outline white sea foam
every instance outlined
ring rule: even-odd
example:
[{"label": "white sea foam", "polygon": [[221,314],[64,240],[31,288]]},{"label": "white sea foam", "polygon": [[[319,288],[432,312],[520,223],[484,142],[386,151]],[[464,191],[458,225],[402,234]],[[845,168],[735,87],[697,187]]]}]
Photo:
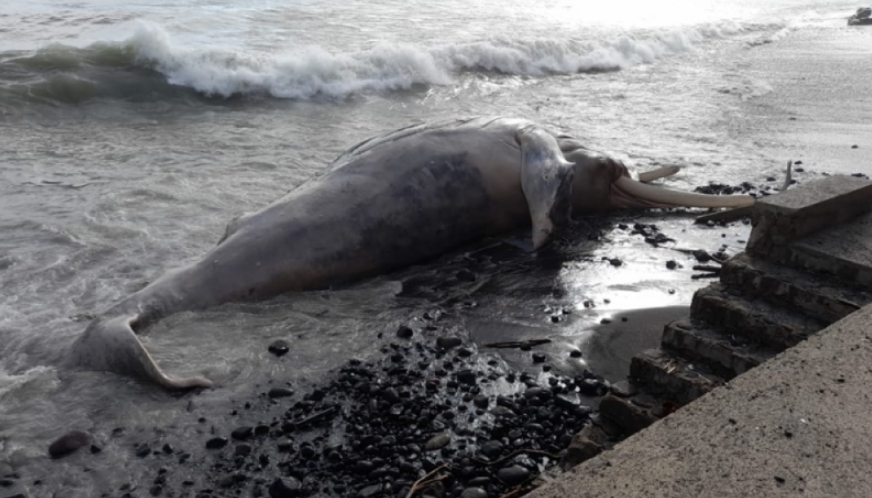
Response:
[{"label": "white sea foam", "polygon": [[513,40],[499,39],[463,44],[451,44],[428,47],[406,44],[379,45],[367,50],[335,54],[317,46],[299,47],[281,53],[259,54],[239,51],[190,49],[174,44],[167,32],[157,24],[141,22],[133,37],[126,42],[136,53],[138,61],[160,71],[171,84],[189,87],[208,95],[227,96],[236,94],[261,93],[280,98],[307,99],[320,95],[339,98],[362,92],[408,89],[415,85],[450,85],[457,76],[469,71],[494,71],[507,74],[535,76],[621,69],[640,64],[649,64],[668,56],[690,50],[707,39],[727,36],[746,30],[747,26],[731,23],[625,36],[595,43],[566,39]]}]

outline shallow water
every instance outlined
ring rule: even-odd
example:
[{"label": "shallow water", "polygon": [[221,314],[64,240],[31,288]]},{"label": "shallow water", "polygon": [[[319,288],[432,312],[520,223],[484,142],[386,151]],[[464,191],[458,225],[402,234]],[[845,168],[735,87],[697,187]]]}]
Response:
[{"label": "shallow water", "polygon": [[[759,128],[748,114],[760,100],[776,91],[765,72],[751,71],[745,60],[800,33],[839,30],[854,5],[844,2],[611,2],[553,2],[543,7],[531,2],[322,2],[230,1],[69,2],[12,0],[0,7],[0,260],[0,458],[31,479],[43,479],[42,493],[112,489],[141,470],[128,447],[108,444],[102,463],[87,462],[94,472],[81,473],[82,456],[58,463],[45,458],[46,444],[69,428],[83,428],[106,437],[119,425],[133,432],[173,426],[172,437],[184,440],[205,429],[195,419],[202,414],[219,426],[235,401],[270,382],[314,383],[350,356],[374,355],[400,323],[417,323],[424,312],[439,308],[436,296],[395,294],[401,282],[450,280],[457,255],[343,289],[282,296],[271,301],[172,316],[146,331],[145,344],[170,373],[202,373],[220,381],[220,388],[181,398],[120,377],[58,368],[70,345],[93,315],[170,269],[195,260],[219,239],[227,222],[240,213],[256,210],[321,172],[339,153],[366,137],[412,123],[470,115],[506,115],[530,118],[563,130],[642,169],[671,163],[685,167],[668,185],[686,189],[712,181],[763,183],[766,177],[780,175],[782,160],[758,148]],[[725,229],[691,228],[688,214],[582,223],[548,258],[500,249],[501,264],[480,271],[487,284],[463,289],[478,306],[451,309],[451,326],[478,341],[539,337],[554,338],[553,356],[577,346],[587,353],[608,344],[593,328],[601,319],[627,310],[686,304],[701,282],[689,280],[691,260],[665,246],[654,250],[615,224],[654,221],[682,247],[739,252],[749,229],[741,224]],[[275,360],[265,348],[275,338],[292,339],[291,354]],[[554,325],[546,308],[573,311]],[[666,271],[665,260],[687,262],[681,271]],[[507,354],[505,359],[527,369],[526,357]],[[616,269],[601,257],[620,257],[626,264]],[[596,228],[601,240],[586,239]]]}]

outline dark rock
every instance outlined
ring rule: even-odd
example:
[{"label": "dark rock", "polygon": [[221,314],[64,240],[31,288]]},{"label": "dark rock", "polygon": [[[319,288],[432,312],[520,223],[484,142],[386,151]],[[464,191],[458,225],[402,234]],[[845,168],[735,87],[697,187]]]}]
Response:
[{"label": "dark rock", "polygon": [[247,444],[238,444],[235,449],[234,455],[237,456],[245,457],[251,454],[252,450],[251,445]]},{"label": "dark rock", "polygon": [[565,454],[560,463],[561,468],[566,471],[599,454],[605,449],[609,439],[608,435],[599,427],[593,424],[588,424],[577,434],[573,438]]},{"label": "dark rock", "polygon": [[74,430],[67,433],[56,440],[49,446],[48,452],[52,458],[60,458],[72,453],[84,446],[88,445],[91,441],[91,436],[87,433],[82,431]]},{"label": "dark rock", "polygon": [[503,450],[503,446],[501,442],[494,440],[490,440],[481,445],[479,451],[484,455],[490,459],[496,458],[501,454]]},{"label": "dark rock", "polygon": [[483,489],[479,487],[468,487],[461,492],[460,498],[487,498],[488,496],[487,492]]},{"label": "dark rock", "polygon": [[698,262],[703,263],[709,262],[712,258],[708,252],[704,250],[697,250],[692,253],[695,258],[696,258]]},{"label": "dark rock", "polygon": [[147,444],[143,444],[136,447],[135,455],[140,458],[148,457],[151,453],[151,449],[149,445]]},{"label": "dark rock", "polygon": [[374,485],[367,486],[360,490],[357,496],[360,498],[373,498],[381,495],[383,490],[383,484],[372,484]]},{"label": "dark rock", "polygon": [[462,339],[455,337],[439,337],[436,342],[436,346],[441,349],[450,349],[458,346],[462,344]]},{"label": "dark rock", "polygon": [[459,383],[470,385],[474,385],[476,382],[476,375],[474,371],[470,370],[461,370],[456,373],[456,378]]},{"label": "dark rock", "polygon": [[231,434],[231,437],[236,440],[246,440],[252,436],[253,432],[253,428],[249,426],[244,426],[233,430]]},{"label": "dark rock", "polygon": [[579,350],[574,350],[570,352],[570,357],[574,358],[578,358],[582,357],[582,352]]},{"label": "dark rock", "polygon": [[498,478],[509,486],[514,486],[520,484],[525,481],[530,477],[530,472],[527,468],[517,465],[510,466],[500,469],[497,473]]},{"label": "dark rock", "polygon": [[459,348],[457,352],[457,355],[464,358],[469,357],[473,355],[473,351],[469,348],[463,347],[464,348]]},{"label": "dark rock", "polygon": [[678,267],[678,263],[674,260],[670,260],[666,262],[666,268],[672,270],[676,269]]},{"label": "dark rock", "polygon": [[293,396],[294,392],[292,389],[280,387],[278,388],[273,388],[269,390],[268,395],[269,397],[274,399],[288,397]]},{"label": "dark rock", "polygon": [[400,338],[407,339],[411,338],[414,334],[413,330],[409,327],[404,325],[400,325],[396,332],[396,336]]},{"label": "dark rock", "polygon": [[483,395],[476,395],[473,399],[473,405],[479,408],[486,409],[489,404],[489,400],[487,396]]},{"label": "dark rock", "polygon": [[451,442],[451,436],[447,433],[441,433],[434,436],[428,440],[425,444],[425,450],[430,451],[440,449],[446,446]]},{"label": "dark rock", "polygon": [[175,451],[174,450],[173,446],[168,443],[167,443],[162,446],[162,452],[165,454],[171,454]]},{"label": "dark rock", "polygon": [[600,324],[606,325],[612,323],[612,320],[608,318],[603,318],[600,320]]},{"label": "dark rock", "polygon": [[225,447],[228,443],[227,438],[221,437],[215,437],[208,440],[205,445],[206,449],[220,449]]},{"label": "dark rock", "polygon": [[275,341],[268,346],[268,351],[273,354],[279,357],[283,356],[289,352],[289,344],[285,341],[280,339]]},{"label": "dark rock", "polygon": [[631,384],[629,381],[625,380],[612,384],[610,387],[611,392],[617,396],[626,398],[634,395],[638,393],[638,390],[635,385]]},{"label": "dark rock", "polygon": [[284,478],[276,478],[270,486],[268,490],[270,498],[297,498],[303,495],[302,483],[294,477],[286,477]]},{"label": "dark rock", "polygon": [[159,496],[162,494],[163,488],[161,485],[153,485],[149,490],[149,494],[152,496]]},{"label": "dark rock", "polygon": [[102,452],[102,448],[98,446],[92,444],[90,447],[90,450],[91,454],[98,454]]}]

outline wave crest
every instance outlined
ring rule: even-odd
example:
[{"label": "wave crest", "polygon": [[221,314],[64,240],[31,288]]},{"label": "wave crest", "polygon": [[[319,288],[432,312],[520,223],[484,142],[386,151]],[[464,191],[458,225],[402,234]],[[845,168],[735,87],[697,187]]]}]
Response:
[{"label": "wave crest", "polygon": [[[497,39],[463,44],[449,44],[427,47],[411,44],[386,44],[355,52],[334,53],[318,46],[296,47],[280,53],[267,54],[227,50],[190,49],[176,44],[162,27],[153,23],[139,22],[134,35],[128,40],[115,44],[103,42],[81,49],[52,45],[32,56],[5,62],[52,74],[38,84],[46,87],[46,80],[55,81],[48,94],[63,95],[60,101],[75,102],[95,96],[137,99],[139,91],[174,93],[193,90],[210,98],[257,94],[290,99],[309,99],[321,96],[343,98],[360,93],[408,90],[417,85],[450,85],[456,77],[472,72],[495,72],[508,75],[537,76],[618,70],[640,64],[649,64],[668,56],[690,50],[704,40],[731,35],[755,28],[734,24],[704,26],[654,33],[627,35],[606,42],[593,42],[570,39],[548,39],[526,40]],[[57,78],[58,68],[74,72],[74,78]],[[57,89],[59,84],[73,89],[66,93]],[[153,81],[133,83],[136,78]]]}]

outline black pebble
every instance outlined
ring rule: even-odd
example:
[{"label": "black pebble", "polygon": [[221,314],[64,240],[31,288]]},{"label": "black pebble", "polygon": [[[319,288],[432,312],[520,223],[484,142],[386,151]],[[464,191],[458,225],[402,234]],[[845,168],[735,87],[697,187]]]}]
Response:
[{"label": "black pebble", "polygon": [[512,466],[500,469],[497,473],[498,478],[510,486],[515,486],[527,480],[530,476],[530,471],[527,469],[518,465],[514,465]]},{"label": "black pebble", "polygon": [[543,363],[547,360],[547,356],[543,353],[534,353],[533,352],[532,357],[534,363]]},{"label": "black pebble", "polygon": [[90,443],[91,438],[89,434],[83,431],[73,430],[62,436],[51,444],[48,449],[49,453],[52,458],[60,458],[69,454]]},{"label": "black pebble", "polygon": [[274,399],[277,398],[282,398],[292,396],[294,393],[294,391],[288,388],[273,388],[269,390],[268,395],[269,397]]},{"label": "black pebble", "polygon": [[249,426],[244,426],[233,430],[231,434],[231,437],[236,440],[245,440],[252,436],[253,432],[253,428]]},{"label": "black pebble", "polygon": [[666,268],[672,270],[676,269],[678,265],[676,261],[672,260],[670,260],[666,262]]},{"label": "black pebble", "polygon": [[574,350],[570,352],[570,357],[574,358],[578,358],[582,357],[582,352],[578,350]]},{"label": "black pebble", "polygon": [[269,352],[279,357],[284,355],[289,352],[289,346],[287,342],[283,340],[277,340],[270,344],[268,348]]},{"label": "black pebble", "polygon": [[449,349],[453,348],[462,344],[462,339],[455,337],[439,337],[436,342],[436,346],[441,349]]},{"label": "black pebble", "polygon": [[226,446],[228,442],[227,438],[221,437],[216,437],[209,439],[206,443],[205,447],[208,449],[220,449]]},{"label": "black pebble", "polygon": [[396,336],[400,338],[407,339],[411,338],[414,334],[413,330],[409,327],[404,325],[400,325],[396,332]]},{"label": "black pebble", "polygon": [[302,483],[293,477],[286,477],[284,478],[276,478],[270,486],[268,490],[270,498],[297,498],[303,495]]}]

